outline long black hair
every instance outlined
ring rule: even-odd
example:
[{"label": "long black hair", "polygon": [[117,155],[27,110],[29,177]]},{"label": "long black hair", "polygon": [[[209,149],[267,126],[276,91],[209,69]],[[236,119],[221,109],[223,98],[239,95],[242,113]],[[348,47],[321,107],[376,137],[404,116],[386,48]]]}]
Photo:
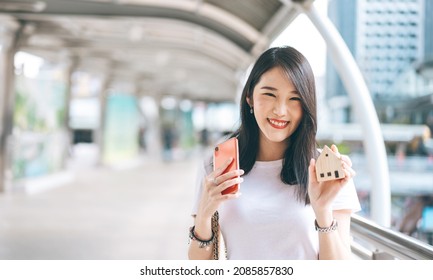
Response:
[{"label": "long black hair", "polygon": [[313,72],[306,58],[298,51],[291,47],[275,47],[267,50],[258,58],[253,67],[243,90],[240,103],[241,119],[241,124],[239,128],[232,136],[238,137],[239,145],[239,155],[240,167],[248,174],[255,164],[259,146],[259,128],[254,115],[250,113],[250,107],[247,101],[247,97],[252,100],[254,88],[259,82],[264,73],[276,67],[280,67],[287,75],[292,82],[300,96],[303,111],[303,115],[300,124],[294,133],[286,140],[290,143],[284,154],[280,178],[285,184],[296,185],[297,200],[309,204],[308,191],[308,169],[310,158],[317,157],[316,146],[317,118],[315,83]]}]

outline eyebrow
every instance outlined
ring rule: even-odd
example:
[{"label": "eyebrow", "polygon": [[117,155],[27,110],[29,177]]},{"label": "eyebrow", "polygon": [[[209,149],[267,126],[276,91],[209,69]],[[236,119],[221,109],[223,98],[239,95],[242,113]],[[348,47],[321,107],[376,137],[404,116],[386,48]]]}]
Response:
[{"label": "eyebrow", "polygon": [[270,90],[277,91],[277,89],[273,87],[268,86],[264,86],[262,87],[261,88],[261,89],[265,89]]}]

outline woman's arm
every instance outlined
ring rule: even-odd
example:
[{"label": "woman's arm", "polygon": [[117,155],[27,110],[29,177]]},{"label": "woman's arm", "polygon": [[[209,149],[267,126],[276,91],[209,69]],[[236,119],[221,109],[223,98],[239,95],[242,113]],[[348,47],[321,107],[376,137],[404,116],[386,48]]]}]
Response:
[{"label": "woman's arm", "polygon": [[[336,230],[331,232],[318,232],[319,238],[319,260],[351,259],[352,257],[350,246],[350,224],[351,210],[334,210],[330,216],[330,219],[328,218],[323,219],[316,216],[317,223],[321,228],[328,227],[332,224],[333,219],[335,219],[338,225]],[[329,223],[328,220],[332,220]]]},{"label": "woman's arm", "polygon": [[[340,156],[336,146],[332,144],[331,148],[342,160],[343,170],[345,174],[345,178],[330,181],[320,182],[317,181],[315,166],[315,159],[311,160],[309,168],[309,184],[308,189],[311,205],[315,213],[317,226],[320,228],[328,228],[332,226],[332,229],[322,231],[318,229],[319,241],[319,259],[351,259],[350,240],[350,225],[351,209],[339,210],[332,210],[332,204],[341,189],[345,187],[355,174],[354,170],[351,167],[352,163],[347,156]],[[335,227],[335,221],[337,224]]]},{"label": "woman's arm", "polygon": [[[196,240],[191,240],[188,252],[188,258],[194,260],[208,260],[212,259],[212,255],[213,249],[214,244],[212,243],[202,248],[200,247],[200,243]],[[195,228],[194,230],[197,237],[203,240],[208,240],[212,238],[211,219],[205,220],[199,220],[195,216],[194,221]]]},{"label": "woman's arm", "polygon": [[238,198],[241,193],[228,194],[222,195],[221,192],[227,188],[240,183],[244,180],[238,176],[243,175],[244,171],[239,169],[227,172],[223,174],[223,172],[229,165],[233,159],[230,159],[225,165],[206,176],[202,186],[202,190],[196,216],[194,218],[194,226],[191,233],[192,237],[188,252],[189,259],[207,260],[212,259],[213,246],[212,217],[215,212],[218,208],[220,204],[227,200]]}]

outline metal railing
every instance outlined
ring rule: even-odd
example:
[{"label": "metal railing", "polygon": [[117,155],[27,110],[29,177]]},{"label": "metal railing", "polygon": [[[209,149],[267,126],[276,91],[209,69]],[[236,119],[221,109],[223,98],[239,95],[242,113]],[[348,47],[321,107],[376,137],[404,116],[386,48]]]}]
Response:
[{"label": "metal railing", "polygon": [[351,221],[351,233],[353,237],[352,248],[352,253],[362,259],[368,259],[372,260],[379,259],[416,259],[420,260],[424,259],[433,260],[433,246],[394,230],[380,226],[373,222],[358,215],[353,214]]}]

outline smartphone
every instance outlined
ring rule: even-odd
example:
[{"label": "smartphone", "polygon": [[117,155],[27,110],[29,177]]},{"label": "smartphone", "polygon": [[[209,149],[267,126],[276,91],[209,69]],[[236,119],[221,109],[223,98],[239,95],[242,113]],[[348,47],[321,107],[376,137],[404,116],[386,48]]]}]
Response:
[{"label": "smartphone", "polygon": [[[213,162],[214,170],[220,167],[231,157],[233,160],[229,166],[224,170],[223,174],[233,170],[239,169],[239,161],[238,142],[238,138],[234,137],[216,146],[214,150],[213,158]],[[221,192],[223,195],[237,192],[239,188],[238,183],[226,189]],[[240,177],[236,176],[232,178]]]}]

